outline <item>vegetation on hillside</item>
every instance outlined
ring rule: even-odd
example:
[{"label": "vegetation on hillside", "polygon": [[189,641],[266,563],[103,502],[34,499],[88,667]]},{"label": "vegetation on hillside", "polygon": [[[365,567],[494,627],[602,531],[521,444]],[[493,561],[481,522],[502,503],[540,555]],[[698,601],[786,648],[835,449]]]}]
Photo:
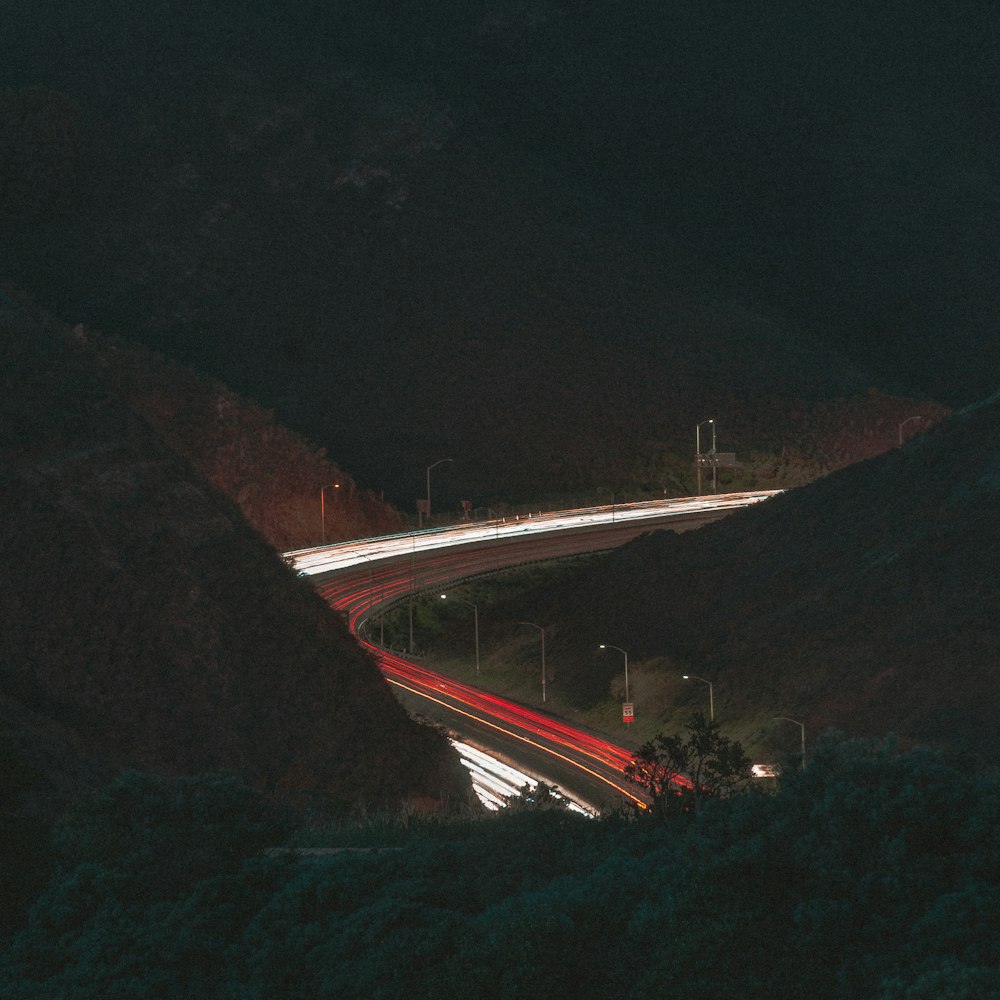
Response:
[{"label": "vegetation on hillside", "polygon": [[818,744],[807,769],[788,769],[773,794],[752,793],[704,801],[702,810],[656,819],[587,819],[562,812],[520,812],[474,823],[413,823],[398,848],[302,856],[265,856],[259,848],[282,832],[231,779],[216,775],[173,784],[132,773],[60,823],[49,881],[0,960],[0,990],[13,1000],[78,1000],[114,996],[210,997],[486,997],[647,998],[680,995],[701,1000],[746,996],[878,997],[890,1000],[996,998],[1000,959],[1000,788],[930,752],[902,752],[894,742],[860,742],[830,734]]},{"label": "vegetation on hillside", "polygon": [[280,552],[327,542],[393,533],[405,527],[402,516],[368,491],[358,489],[353,478],[325,456],[324,449],[315,447],[274,420],[274,414],[241,397],[218,382],[170,362],[139,345],[77,329],[78,338],[94,351],[112,386],[176,450],[193,464],[214,486],[238,505],[245,518]]},{"label": "vegetation on hillside", "polygon": [[695,712],[687,721],[681,734],[658,733],[634,752],[632,760],[625,768],[625,776],[649,795],[651,812],[661,815],[669,811],[699,811],[707,798],[726,798],[745,790],[752,780],[751,761],[744,753],[740,743],[723,734],[719,723]]}]

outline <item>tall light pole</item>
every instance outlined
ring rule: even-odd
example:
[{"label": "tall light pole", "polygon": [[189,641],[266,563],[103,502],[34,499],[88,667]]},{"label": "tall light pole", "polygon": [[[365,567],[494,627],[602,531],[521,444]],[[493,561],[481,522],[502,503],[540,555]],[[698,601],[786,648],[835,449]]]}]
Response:
[{"label": "tall light pole", "polygon": [[921,420],[922,418],[919,414],[905,419],[898,426],[898,443],[901,447],[903,443],[903,427],[908,423]]},{"label": "tall light pole", "polygon": [[320,493],[321,505],[322,540],[322,544],[326,545],[325,522],[325,490],[330,488],[339,489],[342,485],[339,482],[321,487]]},{"label": "tall light pole", "polygon": [[[696,462],[697,484],[697,495],[701,496],[701,460],[702,454],[700,440],[700,431],[701,427],[707,424],[712,426],[711,449],[709,453],[714,456],[716,449],[716,428],[714,419],[710,419],[701,422],[696,425]],[[716,483],[715,476],[715,467],[713,464],[713,493],[715,490]]]},{"label": "tall light pole", "polygon": [[411,534],[411,552],[408,595],[409,599],[409,618],[408,622],[409,630],[409,652],[412,654],[414,650],[414,632],[413,609],[415,585],[415,540]]},{"label": "tall light pole", "polygon": [[805,730],[804,723],[787,717],[774,717],[771,721],[786,721],[794,724],[800,727],[801,733],[801,761],[800,766],[804,771],[806,764],[806,753]]},{"label": "tall light pole", "polygon": [[600,644],[599,648],[604,649],[609,648],[614,649],[622,653],[624,657],[625,698],[625,703],[629,702],[628,662],[628,653],[620,647],[610,644]]},{"label": "tall light pole", "polygon": [[414,617],[413,610],[414,604],[413,585],[411,576],[411,589],[409,594],[408,611],[408,650],[411,655],[414,651]]},{"label": "tall light pole", "polygon": [[[457,598],[450,598],[457,602],[473,609],[474,613],[475,637],[475,656],[476,674],[479,675],[480,671],[479,639],[478,618],[478,610],[477,605]],[[445,594],[439,595],[443,601],[449,599],[449,595]]]},{"label": "tall light pole", "polygon": [[713,686],[711,682],[696,675],[690,675],[686,674],[682,675],[683,679],[694,679],[702,682],[708,685],[709,690],[710,708],[710,719],[714,722],[714,705]]},{"label": "tall light pole", "polygon": [[444,463],[452,462],[452,458],[444,458],[433,463],[426,468],[426,512],[429,524],[431,515],[431,478],[430,474],[432,469]]},{"label": "tall light pole", "polygon": [[385,606],[385,585],[384,578],[381,584],[380,609],[380,646],[384,649],[384,628]]},{"label": "tall light pole", "polygon": [[543,704],[546,700],[546,678],[545,655],[545,632],[543,628],[535,623],[522,621],[519,624],[535,628],[541,635],[542,671],[541,680],[542,678],[542,698]]}]

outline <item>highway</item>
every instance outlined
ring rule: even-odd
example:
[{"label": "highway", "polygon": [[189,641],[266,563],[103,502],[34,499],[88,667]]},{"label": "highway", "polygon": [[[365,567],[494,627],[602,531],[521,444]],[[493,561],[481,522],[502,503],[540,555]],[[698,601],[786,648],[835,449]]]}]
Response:
[{"label": "highway", "polygon": [[381,648],[373,634],[377,614],[413,592],[442,587],[455,580],[527,562],[612,548],[659,527],[687,531],[774,496],[775,490],[587,508],[465,524],[340,543],[285,553],[300,574],[312,577],[317,590],[332,607],[344,614],[351,630],[377,661],[384,675],[410,711],[443,722],[450,731],[508,764],[558,786],[585,809],[598,810],[620,803],[623,797],[638,802],[636,791],[622,776],[632,752],[533,708],[517,704],[431,671],[399,652]]}]

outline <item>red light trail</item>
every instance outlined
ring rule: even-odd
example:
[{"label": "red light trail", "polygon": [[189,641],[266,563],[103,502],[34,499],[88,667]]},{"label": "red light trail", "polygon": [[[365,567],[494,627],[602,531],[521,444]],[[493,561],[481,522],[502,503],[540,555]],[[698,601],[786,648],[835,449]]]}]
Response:
[{"label": "red light trail", "polygon": [[441,707],[455,717],[454,730],[461,731],[464,720],[545,755],[586,776],[592,788],[595,782],[640,805],[645,803],[637,788],[624,778],[624,767],[632,761],[632,752],[548,715],[447,677],[372,642],[363,634],[373,615],[412,593],[444,585],[457,579],[524,562],[610,548],[664,523],[676,528],[697,526],[773,494],[758,493],[618,506],[610,519],[606,507],[554,514],[516,522],[494,522],[346,543],[290,554],[300,570],[319,577],[316,588],[333,608],[343,613],[352,632],[376,660],[388,683]]},{"label": "red light trail", "polygon": [[[317,588],[330,605],[344,614],[350,627],[361,643],[372,654],[389,683],[438,705],[457,716],[453,728],[461,733],[463,719],[473,721],[580,771],[622,796],[636,802],[642,800],[623,778],[623,769],[631,759],[631,752],[543,713],[442,675],[360,636],[358,632],[377,608],[396,602],[410,592],[410,566],[397,563],[371,572],[354,570],[331,580],[324,580]],[[420,565],[422,579],[429,585],[454,578],[455,560],[434,554]]]}]

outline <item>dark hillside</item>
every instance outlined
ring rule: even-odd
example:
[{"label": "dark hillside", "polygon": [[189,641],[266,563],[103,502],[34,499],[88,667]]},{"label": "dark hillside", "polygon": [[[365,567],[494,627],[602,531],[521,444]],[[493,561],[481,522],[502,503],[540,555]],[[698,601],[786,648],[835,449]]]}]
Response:
[{"label": "dark hillside", "polygon": [[[280,18],[266,7],[235,22],[208,4],[196,14],[166,1],[130,14],[106,32],[102,14],[65,11],[58,22],[10,26],[12,80],[52,90],[7,94],[9,161],[28,178],[5,198],[8,237],[0,247],[0,273],[69,319],[133,337],[249,395],[349,467],[362,483],[412,511],[426,465],[446,455],[456,460],[437,484],[441,511],[462,497],[487,502],[555,495],[592,502],[596,486],[638,496],[690,492],[693,424],[712,416],[744,464],[729,480],[739,485],[795,483],[890,447],[916,404],[870,405],[872,398],[927,395],[913,368],[926,355],[925,328],[934,325],[940,370],[973,356],[961,344],[976,340],[975,379],[989,371],[994,341],[965,312],[985,307],[973,262],[988,258],[989,217],[972,209],[988,184],[965,140],[957,142],[933,205],[956,193],[949,248],[965,232],[970,253],[948,250],[941,276],[891,270],[905,246],[927,244],[934,214],[909,210],[924,195],[931,152],[922,141],[916,191],[883,175],[883,154],[857,157],[855,94],[833,65],[801,92],[767,70],[784,48],[701,5],[637,4],[631,19],[601,2],[579,11],[549,4],[391,5],[283,5]],[[939,116],[917,103],[911,130],[938,136]],[[54,187],[47,216],[29,195],[35,175]],[[789,29],[810,52],[817,32],[791,17]],[[860,283],[885,277],[885,302],[872,304]],[[920,241],[904,241],[903,219],[919,225]],[[59,36],[61,59],[38,58]],[[720,81],[731,79],[740,96],[724,99]],[[871,203],[893,208],[872,223]],[[767,57],[751,72],[756,44]]]},{"label": "dark hillside", "polygon": [[393,807],[419,797],[455,803],[465,794],[460,767],[439,735],[409,721],[372,664],[307,583],[296,578],[238,511],[122,400],[92,350],[57,325],[7,312],[2,326],[2,475],[0,533],[0,668],[4,756],[38,771],[29,793],[58,802],[127,765],[174,775],[229,768],[254,786],[279,794],[310,793],[334,808]]},{"label": "dark hillside", "polygon": [[233,393],[225,385],[169,361],[135,344],[76,328],[77,345],[92,350],[110,384],[160,435],[218,489],[237,504],[246,520],[280,552],[343,539],[375,536],[400,531],[404,526],[402,515],[367,491],[359,490],[353,478],[326,457],[325,453],[275,421],[274,414]]},{"label": "dark hillside", "polygon": [[497,619],[515,618],[523,606],[552,624],[551,661],[567,687],[582,678],[606,692],[613,676],[620,695],[620,662],[596,654],[596,644],[610,640],[630,650],[636,714],[672,723],[707,701],[703,684],[686,684],[679,675],[687,670],[713,682],[717,716],[757,747],[785,741],[797,747],[798,731],[769,725],[772,716],[787,715],[805,722],[809,735],[833,725],[859,735],[895,733],[910,739],[974,752],[994,766],[1000,759],[999,576],[995,563],[1000,539],[1000,396],[959,412],[940,426],[883,456],[848,468],[695,532],[646,536],[589,565],[576,580],[520,598],[515,610],[493,609]]}]

